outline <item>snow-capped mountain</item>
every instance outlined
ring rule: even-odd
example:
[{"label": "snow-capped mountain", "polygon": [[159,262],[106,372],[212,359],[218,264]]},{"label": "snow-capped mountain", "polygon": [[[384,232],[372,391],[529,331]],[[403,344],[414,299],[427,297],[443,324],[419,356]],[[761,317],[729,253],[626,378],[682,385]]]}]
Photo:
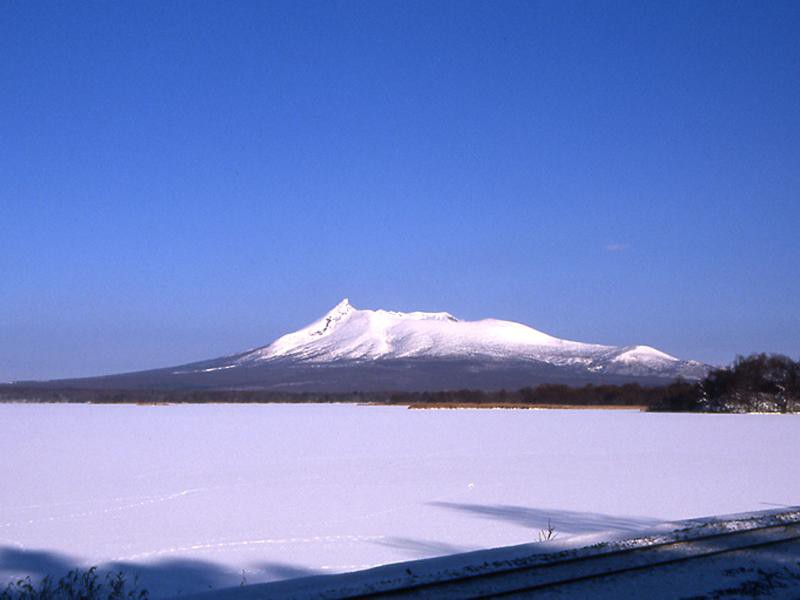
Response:
[{"label": "snow-capped mountain", "polygon": [[422,358],[454,358],[539,361],[558,366],[581,366],[590,370],[636,375],[674,371],[678,367],[702,366],[697,363],[687,363],[649,346],[618,347],[563,340],[519,323],[494,319],[463,321],[446,312],[414,312],[406,313],[382,310],[358,310],[345,298],[323,317],[304,328],[281,337],[271,344],[238,356],[230,365],[245,365],[281,358],[318,363],[337,361],[363,361]]},{"label": "snow-capped mountain", "polygon": [[437,390],[458,388],[509,389],[544,383],[620,383],[630,381],[655,383],[679,377],[693,379],[703,376],[708,367],[699,362],[681,360],[649,346],[640,345],[620,347],[560,339],[519,323],[495,319],[463,321],[446,312],[402,312],[356,309],[346,298],[321,318],[300,330],[284,335],[268,345],[234,355],[173,368],[82,380],[83,385],[111,387],[168,387],[245,388],[315,391]]}]

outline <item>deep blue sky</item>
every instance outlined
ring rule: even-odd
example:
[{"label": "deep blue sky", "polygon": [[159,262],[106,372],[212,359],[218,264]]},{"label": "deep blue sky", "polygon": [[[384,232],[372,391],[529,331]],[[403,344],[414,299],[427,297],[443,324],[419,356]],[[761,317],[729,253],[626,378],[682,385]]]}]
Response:
[{"label": "deep blue sky", "polygon": [[613,344],[647,343],[679,356],[726,364],[738,353],[770,350],[800,356],[800,2],[425,2],[3,2],[0,6],[0,380],[86,375],[171,365],[254,347],[317,318],[346,295],[361,308],[447,310],[463,318],[496,317],[517,320],[561,337]]}]

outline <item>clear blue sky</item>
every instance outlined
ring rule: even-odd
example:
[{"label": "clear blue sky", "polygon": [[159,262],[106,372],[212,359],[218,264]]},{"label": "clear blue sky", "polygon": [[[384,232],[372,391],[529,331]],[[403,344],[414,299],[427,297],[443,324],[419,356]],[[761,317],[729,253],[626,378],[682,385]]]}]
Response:
[{"label": "clear blue sky", "polygon": [[357,307],[449,311],[463,318],[496,317],[517,320],[560,337],[613,344],[647,343],[682,357],[727,364],[738,353],[766,351],[800,354],[800,2],[238,2],[19,2],[0,3],[0,380],[88,375],[172,365],[261,345],[318,317],[346,295]]}]

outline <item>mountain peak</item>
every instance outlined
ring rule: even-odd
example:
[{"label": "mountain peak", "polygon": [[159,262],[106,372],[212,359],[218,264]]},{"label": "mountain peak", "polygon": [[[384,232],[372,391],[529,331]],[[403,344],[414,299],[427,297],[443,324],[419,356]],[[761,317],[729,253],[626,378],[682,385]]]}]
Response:
[{"label": "mountain peak", "polygon": [[332,317],[345,315],[357,309],[350,303],[349,298],[345,297],[335,306],[327,313],[323,319],[327,317]]},{"label": "mountain peak", "polygon": [[449,360],[483,361],[487,364],[547,364],[549,368],[563,368],[565,373],[578,373],[667,377],[679,374],[689,377],[702,370],[702,365],[691,365],[649,346],[633,346],[619,347],[560,339],[519,323],[495,319],[476,321],[460,321],[448,312],[399,312],[386,310],[357,309],[345,298],[322,317],[305,327],[281,337],[269,345],[236,357],[234,365],[256,365],[275,360],[314,365],[380,362],[396,360],[434,361]]}]

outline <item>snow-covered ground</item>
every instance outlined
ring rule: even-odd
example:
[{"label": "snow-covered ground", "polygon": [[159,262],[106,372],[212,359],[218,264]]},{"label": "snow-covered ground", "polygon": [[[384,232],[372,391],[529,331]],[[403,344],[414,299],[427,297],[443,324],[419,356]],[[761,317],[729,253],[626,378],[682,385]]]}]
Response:
[{"label": "snow-covered ground", "polygon": [[648,599],[659,600],[764,597],[797,600],[800,596],[800,512],[794,507],[666,523],[633,536],[623,533],[595,533],[554,540],[396,563],[355,572],[296,578],[282,581],[228,588],[189,596],[193,600],[315,600],[335,598],[390,597],[444,600],[481,597],[544,598],[640,599],[645,591]]},{"label": "snow-covered ground", "polygon": [[242,405],[168,406],[0,405],[0,580],[23,574],[61,574],[74,565],[114,564],[142,574],[142,583],[157,597],[311,574],[350,570],[386,563],[482,548],[534,541],[550,520],[560,536],[610,531],[635,531],[669,520],[755,510],[800,503],[796,458],[800,417],[773,415],[682,415],[611,411],[430,410],[342,405]]}]

